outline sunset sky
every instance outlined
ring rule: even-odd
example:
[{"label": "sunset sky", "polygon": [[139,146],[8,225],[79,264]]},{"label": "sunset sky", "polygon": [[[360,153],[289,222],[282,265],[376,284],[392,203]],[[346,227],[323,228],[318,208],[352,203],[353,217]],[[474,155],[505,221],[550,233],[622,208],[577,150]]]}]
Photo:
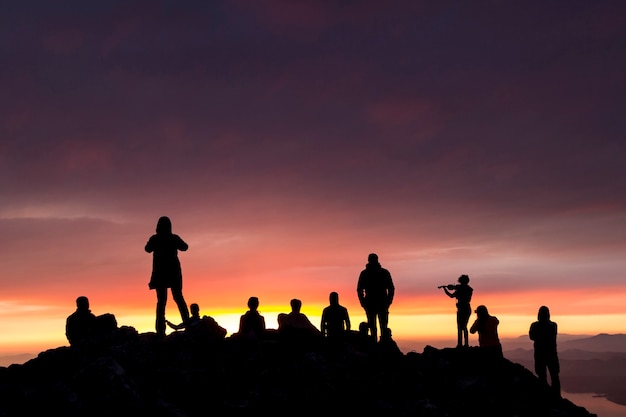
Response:
[{"label": "sunset sky", "polygon": [[[626,3],[617,1],[434,2],[410,1],[67,1],[25,1],[3,3],[0,23],[0,353],[38,351],[67,344],[63,328],[78,295],[88,295],[94,314],[115,313],[118,323],[145,332],[154,330],[155,293],[148,288],[152,257],[143,250],[161,215],[170,216],[175,232],[190,245],[181,255],[185,298],[234,333],[249,296],[258,296],[269,327],[276,327],[276,314],[289,311],[289,299],[301,298],[304,311],[316,325],[330,291],[337,291],[355,326],[365,318],[356,295],[357,278],[372,251],[393,276],[397,295],[389,313],[395,339],[446,339],[456,345],[455,306],[436,286],[456,282],[458,275],[469,274],[474,293],[473,307],[484,303],[500,320],[500,336],[525,335],[541,304],[549,306],[562,334],[626,333]],[[181,320],[170,296],[167,319]]]}]

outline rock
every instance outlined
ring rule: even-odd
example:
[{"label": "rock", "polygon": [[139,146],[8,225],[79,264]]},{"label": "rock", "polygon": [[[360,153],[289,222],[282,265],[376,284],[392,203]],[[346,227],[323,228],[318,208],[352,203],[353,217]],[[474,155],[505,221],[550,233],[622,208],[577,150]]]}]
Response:
[{"label": "rock", "polygon": [[0,368],[0,417],[52,415],[75,416],[272,416],[316,415],[337,416],[421,416],[434,417],[477,416],[580,417],[593,415],[569,401],[552,396],[529,370],[508,360],[484,358],[479,348],[439,349],[427,346],[422,353],[403,354],[392,340],[374,344],[352,339],[330,344],[326,339],[288,341],[275,333],[269,333],[265,339],[252,341],[240,338],[197,338],[180,331],[159,339],[154,333],[139,334],[131,328],[125,329],[100,345],[84,349],[61,347],[40,353],[38,357],[23,364]]}]

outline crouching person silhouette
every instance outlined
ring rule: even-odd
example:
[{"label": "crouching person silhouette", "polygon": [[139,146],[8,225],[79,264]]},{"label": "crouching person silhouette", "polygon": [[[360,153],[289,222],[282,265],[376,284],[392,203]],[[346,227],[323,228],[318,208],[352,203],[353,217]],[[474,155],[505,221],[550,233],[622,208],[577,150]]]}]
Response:
[{"label": "crouching person silhouette", "polygon": [[502,348],[499,338],[497,329],[500,321],[494,316],[490,315],[486,306],[481,305],[475,310],[477,317],[469,331],[473,334],[478,332],[480,350],[484,353],[484,357],[490,359],[503,357]]}]

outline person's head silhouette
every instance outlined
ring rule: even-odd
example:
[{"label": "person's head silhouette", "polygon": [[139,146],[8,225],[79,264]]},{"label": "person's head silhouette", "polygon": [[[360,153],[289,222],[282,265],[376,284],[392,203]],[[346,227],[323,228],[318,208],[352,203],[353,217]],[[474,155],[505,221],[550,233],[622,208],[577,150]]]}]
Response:
[{"label": "person's head silhouette", "polygon": [[190,311],[192,316],[195,317],[199,317],[199,305],[196,303],[192,303],[190,306]]},{"label": "person's head silhouette", "polygon": [[331,305],[335,306],[339,304],[338,292],[331,292],[329,296],[329,300],[330,304]]},{"label": "person's head silhouette", "polygon": [[378,255],[374,253],[370,253],[368,256],[368,262],[374,264],[378,263],[379,259],[378,260]]},{"label": "person's head silhouette", "polygon": [[478,318],[481,319],[488,317],[489,315],[487,307],[483,305],[479,305],[476,309],[475,311],[477,315]]},{"label": "person's head silhouette", "polygon": [[293,299],[290,301],[291,309],[292,307],[292,312],[299,313],[301,308],[302,304],[301,300],[297,299]]},{"label": "person's head silhouette", "polygon": [[247,305],[250,310],[255,311],[258,309],[259,304],[259,300],[258,298],[253,296],[248,299],[248,301]]},{"label": "person's head silhouette", "polygon": [[468,275],[462,275],[458,278],[458,282],[461,284],[468,284],[470,280]]},{"label": "person's head silhouette", "polygon": [[549,321],[550,319],[550,312],[548,307],[546,306],[541,306],[538,311],[538,320],[541,321]]},{"label": "person's head silhouette", "polygon": [[78,310],[84,311],[88,311],[89,309],[89,301],[87,297],[85,296],[79,296],[76,300],[76,305]]},{"label": "person's head silhouette", "polygon": [[163,216],[161,217],[160,217],[157,223],[156,229],[156,233],[159,234],[171,234],[172,232],[172,226],[171,221],[168,216]]}]

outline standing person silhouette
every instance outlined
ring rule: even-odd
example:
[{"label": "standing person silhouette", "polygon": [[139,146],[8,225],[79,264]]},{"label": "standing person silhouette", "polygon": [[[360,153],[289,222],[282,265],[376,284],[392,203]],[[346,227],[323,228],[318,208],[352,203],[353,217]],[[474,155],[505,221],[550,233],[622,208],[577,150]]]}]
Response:
[{"label": "standing person silhouette", "polygon": [[357,290],[359,300],[366,313],[370,334],[375,342],[377,339],[377,328],[376,321],[378,319],[382,336],[388,327],[388,321],[389,307],[392,303],[394,297],[395,289],[390,272],[382,267],[379,262],[377,254],[371,253],[368,257],[368,262],[365,268],[360,274],[358,281]]},{"label": "standing person silhouette", "polygon": [[145,247],[146,252],[153,253],[153,265],[151,278],[148,288],[156,290],[157,299],[156,314],[156,331],[159,336],[164,336],[166,326],[165,313],[167,298],[167,289],[171,289],[173,298],[178,307],[183,323],[187,322],[189,318],[189,311],[182,293],[182,272],[177,250],[184,251],[188,250],[188,244],[177,235],[172,233],[172,225],[169,217],[163,216],[157,221],[156,233],[150,237]]},{"label": "standing person silhouette", "polygon": [[541,382],[547,385],[547,376],[546,367],[550,374],[552,392],[558,396],[562,395],[561,394],[559,373],[560,371],[559,361],[557,353],[557,324],[550,320],[550,312],[548,306],[541,306],[538,311],[538,320],[530,325],[529,334],[530,339],[534,341],[534,350],[535,372]]},{"label": "standing person silhouette", "polygon": [[[469,275],[461,275],[458,279],[459,285],[454,285],[440,286],[450,298],[456,298],[457,300],[456,307],[457,305],[457,347],[469,347],[468,336],[468,322],[471,315],[471,307],[470,303],[474,289],[468,285],[469,281]],[[453,293],[449,291],[453,289]]]},{"label": "standing person silhouette", "polygon": [[351,330],[351,325],[347,308],[339,304],[339,297],[337,292],[330,292],[329,299],[330,305],[323,309],[321,320],[321,329],[322,335],[331,339],[335,339],[340,338],[345,335],[345,333]]}]

